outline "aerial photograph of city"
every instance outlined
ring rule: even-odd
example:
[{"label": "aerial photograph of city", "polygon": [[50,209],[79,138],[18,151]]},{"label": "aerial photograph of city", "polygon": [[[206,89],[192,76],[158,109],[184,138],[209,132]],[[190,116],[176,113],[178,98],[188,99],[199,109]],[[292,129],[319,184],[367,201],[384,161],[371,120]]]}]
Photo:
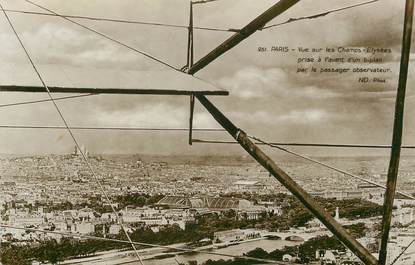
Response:
[{"label": "aerial photograph of city", "polygon": [[415,93],[411,86],[415,81],[412,29],[415,0],[138,0],[0,0],[0,265],[248,265],[271,264],[356,265],[415,265],[415,121]]}]

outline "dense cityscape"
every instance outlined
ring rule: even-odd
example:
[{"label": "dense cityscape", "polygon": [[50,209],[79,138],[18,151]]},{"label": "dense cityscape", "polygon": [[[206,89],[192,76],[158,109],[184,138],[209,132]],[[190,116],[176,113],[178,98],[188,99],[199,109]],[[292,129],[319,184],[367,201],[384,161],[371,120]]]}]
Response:
[{"label": "dense cityscape", "polygon": [[[270,260],[312,264],[362,264],[338,240],[272,177],[253,161],[246,157],[205,157],[130,155],[90,155],[88,159],[98,174],[98,182],[87,168],[77,150],[73,154],[59,155],[1,157],[0,181],[2,190],[0,194],[1,223],[0,234],[1,243],[0,262],[5,265],[20,264],[134,264],[134,253],[126,240],[124,231],[128,233],[133,241],[140,243],[138,251],[147,264],[260,264]],[[340,174],[336,174],[298,160],[280,157],[280,165],[366,247],[375,253],[378,249],[379,233],[382,212],[383,190]],[[413,220],[414,201],[399,197],[395,204],[389,261],[394,260],[415,238],[415,224]],[[383,183],[386,175],[385,157],[338,157],[319,159],[376,182]],[[414,180],[411,174],[415,166],[411,157],[403,157],[398,189],[413,194]],[[413,264],[415,257],[412,251],[407,251],[399,259],[400,264]],[[104,196],[99,181],[112,203]],[[117,241],[104,241],[99,238],[121,240]],[[240,256],[232,258],[222,253]]]}]

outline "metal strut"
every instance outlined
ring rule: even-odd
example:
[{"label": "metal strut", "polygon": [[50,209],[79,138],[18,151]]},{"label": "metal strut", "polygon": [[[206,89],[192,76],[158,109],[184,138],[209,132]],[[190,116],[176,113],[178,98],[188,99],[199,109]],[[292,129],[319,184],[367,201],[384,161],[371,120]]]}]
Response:
[{"label": "metal strut", "polygon": [[190,1],[190,10],[189,15],[190,15],[189,19],[188,36],[188,45],[187,64],[188,68],[190,68],[193,66],[194,60],[194,46],[193,27],[193,3],[194,2]]},{"label": "metal strut", "polygon": [[254,33],[259,30],[263,28],[266,24],[279,15],[283,13],[301,0],[281,0],[275,4],[244,27],[229,38],[208,54],[196,62],[193,66],[189,68],[188,73],[192,75],[199,71],[226,52],[234,47]]},{"label": "metal strut", "polygon": [[189,145],[192,145],[193,141],[193,120],[194,112],[195,96],[192,94],[190,97],[190,107],[189,124]]},{"label": "metal strut", "polygon": [[406,0],[403,33],[402,46],[398,87],[395,105],[395,112],[392,145],[387,181],[387,187],[384,198],[384,211],[382,223],[382,227],[381,244],[379,254],[379,265],[386,265],[387,255],[387,248],[389,237],[390,228],[392,216],[392,211],[396,190],[397,179],[398,175],[400,155],[402,142],[403,122],[405,97],[407,81],[408,69],[411,46],[413,20],[414,4],[414,0]]}]

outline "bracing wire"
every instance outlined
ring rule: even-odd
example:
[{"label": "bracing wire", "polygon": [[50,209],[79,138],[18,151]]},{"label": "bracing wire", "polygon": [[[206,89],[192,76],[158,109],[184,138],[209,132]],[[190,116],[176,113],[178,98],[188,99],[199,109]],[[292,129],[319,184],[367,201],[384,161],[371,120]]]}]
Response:
[{"label": "bracing wire", "polygon": [[[152,127],[154,128],[148,127],[91,127],[71,126],[70,129],[73,130],[94,130],[117,131],[161,131],[184,132],[188,132],[190,128],[162,128]],[[26,125],[0,125],[0,129],[40,129],[63,130],[68,129],[64,126],[48,126]],[[224,129],[208,128],[193,128],[192,131],[205,132],[224,132]]]},{"label": "bracing wire", "polygon": [[[150,22],[132,20],[120,19],[114,19],[97,17],[87,16],[71,15],[61,14],[60,16],[68,18],[88,20],[97,21],[111,22],[129,24],[135,24],[152,26],[156,26],[172,28],[179,28],[188,29],[189,26],[173,24]],[[12,9],[5,9],[6,12],[13,13],[33,15],[60,17],[58,15],[49,13],[29,11],[20,10]],[[238,32],[234,29],[227,29],[208,27],[203,27],[195,26],[192,28],[199,30],[211,31],[228,32]]]},{"label": "bracing wire", "polygon": [[[392,147],[389,145],[374,145],[356,144],[312,143],[304,143],[282,142],[270,142],[270,144],[282,146],[305,147],[349,148],[376,149],[389,149]],[[110,126],[112,127],[88,126],[71,126],[70,128],[73,130],[96,130],[119,131],[160,131],[183,132],[188,132],[190,128],[181,128],[177,127],[173,128],[163,127],[118,127]],[[41,129],[62,130],[67,128],[63,126],[42,125],[0,125],[0,129]],[[209,144],[238,144],[237,142],[233,141],[210,140],[192,139],[192,143]],[[193,131],[204,132],[224,132],[227,130],[218,128],[192,128]],[[415,149],[415,145],[403,145],[402,148],[405,149]],[[258,141],[254,143],[260,145],[265,145],[264,143]],[[41,100],[44,101],[51,101],[49,100]],[[63,98],[56,98],[59,99],[65,99]],[[0,109],[1,107],[4,105],[0,105]]]},{"label": "bracing wire", "polygon": [[[0,108],[2,108],[14,106],[28,105],[32,104],[48,102],[52,100],[50,99],[44,99],[40,100],[26,101],[3,104],[0,104]],[[96,95],[100,95],[98,94],[84,94],[80,95],[68,96],[62,97],[58,97],[54,98],[55,101],[62,100],[78,98],[87,97]]]},{"label": "bracing wire", "polygon": [[[262,140],[256,137],[252,136],[247,136],[250,138],[261,143],[270,147],[276,148],[282,151],[293,155],[314,163],[343,174],[359,180],[373,185],[386,190],[386,186],[378,183],[358,176],[349,172],[330,165],[311,158],[307,156],[298,153],[282,147]],[[410,194],[400,191],[395,191],[399,194],[410,199],[415,200],[415,197]]]},{"label": "bracing wire", "polygon": [[[262,262],[275,263],[275,260],[271,260],[255,258],[247,256],[241,256],[229,254],[193,249],[184,248],[168,246],[163,245],[140,242],[133,241],[132,244],[141,246],[150,247],[156,247],[165,249],[169,250],[173,250],[180,251],[188,253],[197,253],[218,256],[233,258],[244,259]],[[48,234],[55,234],[70,237],[76,237],[85,239],[106,241],[113,242],[130,244],[130,241],[93,236],[62,232],[54,231],[43,230],[41,229],[27,228],[4,224],[0,224],[0,227],[5,228],[35,232],[43,233]],[[287,264],[282,262],[277,263],[280,264]]]},{"label": "bracing wire", "polygon": [[[343,174],[356,178],[364,182],[371,184],[380,188],[386,189],[386,187],[382,185],[372,181],[362,178],[351,173],[337,168],[311,158],[305,156],[282,147],[280,146],[310,146],[314,147],[318,146],[327,147],[327,144],[310,144],[302,143],[304,144],[288,143],[276,143],[266,142],[252,136],[248,137],[256,141],[255,145],[256,144],[262,145],[266,145],[270,147],[279,149],[283,151],[320,165],[336,171]],[[352,148],[356,147],[359,148],[390,148],[390,146],[378,145],[338,145],[330,144],[329,147]],[[225,141],[217,141],[193,139],[193,143],[221,144],[237,144],[237,142]],[[412,195],[398,191],[397,193],[401,194],[403,196],[407,197],[411,199],[415,199]],[[415,146],[403,146],[402,148],[415,149]]]},{"label": "bracing wire", "polygon": [[[270,142],[270,144],[282,146],[305,147],[316,147],[339,148],[353,148],[376,149],[389,149],[392,147],[389,145],[378,145],[356,144],[351,144],[319,143],[303,143],[283,142]],[[217,144],[238,144],[237,142],[233,141],[206,140],[194,139],[193,139],[192,143],[196,143]],[[415,145],[403,145],[402,148],[409,149],[415,149]],[[265,145],[264,143],[260,142],[254,142],[257,144],[261,145]]]},{"label": "bracing wire", "polygon": [[[16,30],[8,15],[4,10],[3,6],[0,3],[0,7],[5,16],[7,21],[21,46],[25,53],[29,61],[45,89],[61,119],[65,126],[73,141],[80,152],[91,173],[99,187],[102,193],[111,207],[113,212],[116,216],[117,220],[129,241],[132,242],[132,241],[127,231],[121,221],[109,197],[96,174],[93,168],[86,157],[84,153],[64,116],[62,112],[57,104],[54,99],[48,87],[39,71],[36,66],[24,44]],[[136,254],[137,258],[141,265],[144,265],[142,260],[134,244],[131,243],[131,245]]]},{"label": "bracing wire", "polygon": [[[189,26],[183,25],[164,23],[142,21],[123,19],[115,19],[98,17],[88,16],[73,15],[61,14],[60,15],[56,14],[40,12],[22,10],[10,9],[5,9],[6,12],[24,14],[46,16],[63,17],[75,19],[110,22],[130,24],[134,24],[163,27],[188,29]],[[314,19],[326,16],[332,13],[339,12],[357,7],[366,5],[374,3],[380,0],[372,0],[370,1],[364,2],[331,10],[303,17],[295,18],[291,18],[284,22],[279,23],[266,26],[260,30],[268,29],[295,22],[308,19]],[[229,32],[238,32],[240,29],[226,28],[204,27],[194,26],[193,29],[200,30],[210,31]],[[195,1],[194,4],[201,4],[210,2],[212,1]]]},{"label": "bracing wire", "polygon": [[268,29],[276,27],[294,22],[301,21],[301,20],[314,19],[326,16],[332,13],[334,13],[350,9],[357,7],[374,3],[380,1],[378,0],[372,0],[370,1],[364,2],[335,9],[308,16],[296,18],[291,18],[284,22],[279,23],[266,26],[265,26],[260,30]]},{"label": "bracing wire", "polygon": [[179,72],[184,73],[172,65],[160,59],[159,59],[152,55],[141,50],[135,48],[116,39],[110,36],[92,28],[87,26],[72,19],[61,15],[45,7],[33,2],[29,0],[25,0],[26,2],[39,8],[49,12],[70,22],[79,26],[85,29],[101,36],[109,40],[129,49],[136,52],[140,54],[169,68]]},{"label": "bracing wire", "polygon": [[[377,183],[363,178],[351,173],[311,158],[281,147],[282,146],[301,146],[322,147],[326,147],[353,148],[390,148],[390,146],[376,145],[375,146],[371,145],[339,145],[329,144],[331,145],[323,144],[312,144],[280,143],[276,143],[266,142],[259,139],[255,137],[250,136],[248,137],[256,141],[255,144],[262,145],[266,145],[270,147],[280,149],[280,150],[291,154],[309,161],[320,165],[328,168],[342,174],[355,178],[383,189],[386,189],[386,186]],[[225,141],[201,140],[197,139],[193,139],[192,142],[195,143],[218,144],[237,144],[237,142]],[[399,191],[396,192],[410,199],[415,199],[415,197],[409,194]],[[415,149],[415,146],[401,146],[404,148]]]},{"label": "bracing wire", "polygon": [[411,246],[414,242],[415,244],[415,239],[413,239],[399,254],[391,263],[390,265],[394,265],[401,257]]},{"label": "bracing wire", "polygon": [[[90,130],[92,131],[96,130],[113,131],[159,131],[182,132],[188,132],[190,128],[183,128],[175,127],[177,128],[155,127],[118,127],[110,126],[112,127],[88,126],[71,126],[70,128],[73,130],[82,130],[86,131]],[[305,147],[349,148],[376,149],[389,149],[392,147],[389,145],[373,145],[355,144],[309,143],[276,142],[270,142],[270,144],[282,146]],[[66,127],[62,126],[44,125],[0,125],[0,129],[37,129],[66,130]],[[233,141],[207,140],[193,139],[192,140],[193,143],[210,144],[238,144],[237,142]],[[225,129],[215,128],[192,128],[193,131],[202,132],[225,132]],[[415,145],[403,145],[402,148],[405,149],[415,149]],[[265,145],[264,143],[258,141],[254,143],[260,145]],[[4,105],[0,105],[0,109],[1,107]],[[60,99],[65,99],[63,98],[57,98]],[[49,100],[43,100],[46,101],[51,101]]]}]

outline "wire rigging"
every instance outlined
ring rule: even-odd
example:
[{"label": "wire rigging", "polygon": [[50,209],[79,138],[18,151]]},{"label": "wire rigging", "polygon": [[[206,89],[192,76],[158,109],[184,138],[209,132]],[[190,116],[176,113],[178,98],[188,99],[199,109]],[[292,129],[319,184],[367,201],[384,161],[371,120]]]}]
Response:
[{"label": "wire rigging", "polygon": [[[248,137],[265,145],[272,147],[301,158],[314,163],[343,174],[359,180],[373,185],[386,190],[386,186],[370,180],[368,180],[346,171],[335,167],[325,163],[319,161],[298,153],[282,147],[262,140],[256,137],[252,136],[248,136]],[[410,194],[404,192],[398,191],[397,192],[397,193],[410,199],[415,200],[415,197]]]},{"label": "wire rigging", "polygon": [[62,112],[57,104],[54,99],[48,87],[39,71],[36,66],[24,44],[16,30],[8,15],[4,10],[3,6],[0,3],[0,7],[6,18],[8,23],[9,24],[21,47],[24,51],[32,67],[45,89],[62,121],[76,146],[80,152],[92,175],[99,187],[102,193],[110,205],[112,210],[116,216],[118,222],[127,238],[130,242],[140,264],[144,265],[140,256],[127,231],[124,226],[120,220],[116,210],[115,209],[112,202],[97,176],[93,168],[86,157],[81,147],[71,129]]},{"label": "wire rigging", "polygon": [[[155,26],[173,28],[179,28],[188,29],[188,26],[175,24],[162,23],[131,20],[121,19],[114,19],[98,17],[87,16],[73,15],[69,15],[63,14],[59,15],[55,14],[40,12],[11,9],[5,9],[6,12],[22,14],[37,15],[44,16],[48,16],[59,17],[59,16],[68,18],[88,20],[97,21],[111,22],[129,24],[137,24],[142,25]],[[238,32],[234,29],[226,29],[210,27],[205,27],[195,26],[192,28],[199,30],[211,31],[228,32]]]},{"label": "wire rigging", "polygon": [[401,257],[411,246],[414,242],[415,244],[415,239],[413,239],[401,252],[391,263],[390,265],[394,265]]},{"label": "wire rigging", "polygon": [[[353,144],[339,144],[317,143],[303,143],[281,142],[270,142],[270,144],[282,146],[307,147],[317,147],[340,148],[353,148],[376,149],[389,149],[392,147],[389,145],[375,145]],[[73,130],[98,130],[121,131],[169,131],[188,132],[190,128],[181,128],[177,127],[173,128],[159,127],[118,127],[110,126],[112,127],[92,126],[71,126],[70,128]],[[58,130],[65,129],[67,128],[63,126],[41,125],[0,125],[0,129],[54,129]],[[231,141],[210,140],[192,139],[192,142],[196,143],[213,144],[237,144],[237,142]],[[192,128],[193,131],[204,132],[223,132],[227,130],[218,128]],[[415,145],[403,145],[402,148],[405,149],[415,149]],[[258,141],[254,143],[260,145],[265,145],[264,143]],[[60,99],[66,99],[64,98],[55,98],[55,100]],[[51,100],[43,100],[40,102],[49,101]],[[4,106],[0,105],[0,108]]]},{"label": "wire rigging", "polygon": [[[112,127],[92,126],[71,126],[70,128],[73,130],[96,130],[119,131],[155,131],[188,132],[190,128],[181,128],[177,127],[173,128],[159,127],[118,127],[110,126]],[[340,148],[348,148],[381,149],[389,149],[392,147],[389,145],[375,145],[353,144],[338,144],[316,143],[303,143],[281,142],[270,142],[270,144],[275,145],[283,146],[306,147],[317,147]],[[41,125],[0,125],[0,129],[47,129],[60,130],[67,128],[63,126]],[[237,144],[237,142],[233,141],[205,140],[196,139],[192,139],[192,142],[196,143],[209,144]],[[215,128],[192,128],[193,131],[202,132],[222,132],[226,131],[225,129]],[[415,145],[403,145],[402,148],[405,149],[415,149]],[[256,141],[255,144],[261,145],[265,145],[264,143]],[[66,99],[64,98],[54,98],[57,99]],[[44,101],[51,101],[49,100],[41,100]],[[0,105],[0,109],[1,107],[4,105]]]},{"label": "wire rigging", "polygon": [[[358,148],[381,149],[389,149],[392,147],[389,145],[375,145],[353,144],[339,144],[317,143],[301,143],[281,142],[270,142],[270,144],[283,146],[306,147],[317,147],[340,148]],[[193,139],[194,144],[195,143],[218,144],[238,144],[237,142],[233,141],[225,141],[211,140],[207,140]],[[403,148],[408,149],[415,149],[415,145],[405,145],[401,147]],[[255,144],[264,145],[264,143],[259,142],[255,142]]]},{"label": "wire rigging", "polygon": [[357,7],[374,3],[380,1],[378,0],[372,0],[370,1],[364,2],[335,9],[319,13],[316,14],[303,17],[295,18],[289,18],[287,21],[279,23],[266,26],[265,26],[260,30],[268,29],[276,27],[294,22],[300,21],[301,20],[314,19],[326,16],[332,13],[334,13],[350,9]]},{"label": "wire rigging", "polygon": [[129,49],[138,53],[169,68],[179,72],[182,73],[180,70],[164,61],[155,57],[155,56],[135,48],[116,39],[111,37],[110,36],[92,28],[85,25],[67,17],[61,15],[45,7],[33,2],[29,0],[25,0],[26,2],[39,8],[49,12],[70,22],[79,26],[85,29],[101,36],[109,40]]},{"label": "wire rigging", "polygon": [[[206,251],[194,249],[190,249],[177,247],[167,246],[163,245],[140,242],[133,241],[132,244],[148,247],[156,247],[171,250],[181,251],[191,253],[197,253],[218,256],[233,258],[251,260],[255,261],[272,263],[279,264],[287,264],[283,262],[275,263],[277,261],[273,260],[262,259],[245,256],[240,256],[229,254]],[[55,234],[70,237],[76,237],[85,239],[107,241],[112,242],[125,243],[129,244],[130,242],[125,240],[115,239],[100,237],[85,235],[70,233],[61,232],[30,228],[25,228],[11,225],[1,224],[0,223],[0,227],[34,232],[38,232],[48,234]]]},{"label": "wire rigging", "polygon": [[[306,144],[284,143],[276,143],[266,142],[259,139],[255,137],[249,136],[252,139],[256,141],[255,144],[260,145],[266,145],[273,148],[277,148],[283,151],[307,160],[311,162],[316,163],[320,165],[336,171],[336,172],[344,174],[358,179],[362,181],[376,186],[383,189],[386,189],[386,186],[384,186],[375,182],[362,178],[351,173],[334,167],[319,161],[310,158],[281,147],[279,146],[308,146],[317,147],[315,146],[327,147],[328,144]],[[329,145],[328,147],[338,147],[345,148],[343,147],[351,148],[349,147],[355,148],[353,147],[364,148],[390,148],[390,146],[377,145],[373,146],[361,145]],[[193,143],[221,144],[237,144],[237,142],[225,141],[201,140],[197,139],[193,139]],[[400,194],[411,199],[415,199],[415,198],[409,194],[398,191],[396,192]],[[415,146],[401,146],[404,148],[415,149]]]},{"label": "wire rigging", "polygon": [[[98,17],[88,16],[72,15],[47,13],[41,12],[30,11],[11,9],[5,9],[6,12],[24,14],[61,17],[86,20],[99,21],[113,22],[117,23],[134,24],[153,26],[167,27],[172,28],[179,28],[188,29],[189,26],[176,24],[164,23],[142,21],[122,19],[115,19]],[[366,5],[374,3],[380,0],[372,0],[370,1],[364,2],[339,8],[322,12],[316,14],[303,17],[295,18],[291,18],[284,22],[278,23],[263,27],[262,30],[267,29],[302,20],[310,19],[314,19],[326,16],[333,13],[339,12],[357,7]],[[213,31],[226,32],[239,32],[239,29],[228,28],[228,29],[223,28],[207,27],[195,26],[192,28],[199,30]],[[193,1],[194,4],[208,3],[214,1]]]},{"label": "wire rigging", "polygon": [[[44,99],[40,100],[26,101],[3,104],[0,104],[0,108],[2,108],[14,106],[28,105],[38,103],[42,103],[51,101],[51,99]],[[87,97],[96,95],[100,95],[98,94],[91,94],[92,93],[88,94],[76,95],[72,96],[58,97],[54,98],[55,101],[60,100],[72,99],[77,98]]]},{"label": "wire rigging", "polygon": [[[188,132],[190,128],[168,128],[146,127],[89,127],[75,126],[71,126],[70,129],[75,130],[100,130],[123,131],[171,131]],[[49,126],[27,125],[0,125],[0,128],[7,129],[50,129],[57,130],[68,129],[64,126]],[[205,132],[221,132],[225,131],[224,129],[208,128],[193,128],[192,131]]]}]

